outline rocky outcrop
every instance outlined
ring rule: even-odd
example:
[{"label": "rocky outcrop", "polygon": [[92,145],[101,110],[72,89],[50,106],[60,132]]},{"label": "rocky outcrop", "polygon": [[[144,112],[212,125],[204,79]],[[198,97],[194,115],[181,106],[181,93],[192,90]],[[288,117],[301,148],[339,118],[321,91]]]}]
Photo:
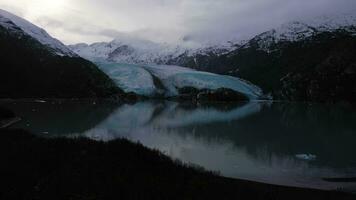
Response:
[{"label": "rocky outcrop", "polygon": [[203,102],[206,101],[226,102],[239,101],[249,101],[249,98],[245,95],[236,91],[230,89],[224,88],[220,88],[216,90],[205,89],[199,90],[195,88],[191,87],[186,87],[178,89],[179,93],[178,99],[183,100],[190,100]]}]

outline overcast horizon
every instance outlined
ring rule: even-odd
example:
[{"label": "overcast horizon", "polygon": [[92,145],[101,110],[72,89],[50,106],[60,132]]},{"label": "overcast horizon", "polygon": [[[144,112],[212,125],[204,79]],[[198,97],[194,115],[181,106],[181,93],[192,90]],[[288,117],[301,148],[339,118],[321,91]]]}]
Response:
[{"label": "overcast horizon", "polygon": [[84,42],[88,43],[108,41],[121,36],[128,35],[157,42],[177,43],[183,40],[198,44],[207,43],[216,43],[233,39],[242,39],[267,30],[292,20],[349,12],[356,8],[356,0],[311,0],[307,2],[302,2],[294,0],[222,0],[218,1],[210,0],[103,0],[99,1],[89,0],[78,0],[74,1],[66,0],[49,1],[45,0],[0,0],[0,8],[18,15],[43,28],[52,35],[66,44],[71,44]]}]

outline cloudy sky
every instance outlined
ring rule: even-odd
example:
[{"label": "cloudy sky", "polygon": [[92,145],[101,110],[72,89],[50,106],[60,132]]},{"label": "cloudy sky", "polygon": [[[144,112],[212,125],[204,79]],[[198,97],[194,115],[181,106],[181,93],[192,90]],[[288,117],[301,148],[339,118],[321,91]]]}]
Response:
[{"label": "cloudy sky", "polygon": [[121,37],[127,34],[154,41],[175,43],[183,39],[197,43],[216,42],[244,38],[279,25],[287,21],[345,12],[356,9],[356,0],[0,0],[0,8],[14,13],[45,29],[53,36],[68,44],[83,42],[90,43],[100,41],[108,41],[116,37]]}]

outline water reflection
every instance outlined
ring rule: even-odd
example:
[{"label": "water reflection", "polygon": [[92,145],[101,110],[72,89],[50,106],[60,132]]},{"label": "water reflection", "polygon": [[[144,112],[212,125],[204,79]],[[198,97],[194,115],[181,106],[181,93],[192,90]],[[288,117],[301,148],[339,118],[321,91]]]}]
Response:
[{"label": "water reflection", "polygon": [[164,132],[168,133],[172,131],[177,131],[183,128],[189,128],[183,131],[183,133],[191,134],[195,127],[207,125],[218,122],[228,123],[234,120],[237,120],[260,111],[262,104],[258,103],[252,103],[244,105],[238,104],[229,105],[219,104],[215,104],[215,106],[211,106],[183,105],[176,102],[153,102],[147,101],[134,104],[135,105],[124,105],[117,109],[111,116],[91,130],[85,133],[86,136],[102,140],[109,140],[122,137],[128,137],[132,139],[135,139],[134,135],[141,131],[149,133],[152,132]]},{"label": "water reflection", "polygon": [[119,103],[106,101],[100,102],[89,100],[80,100],[82,101],[74,100],[72,101],[68,100],[64,101],[60,100],[45,101],[31,100],[21,100],[17,101],[0,101],[0,105],[8,108],[14,111],[16,115],[22,118],[20,122],[16,124],[16,127],[30,130],[35,133],[53,135],[65,135],[73,133],[82,133],[95,127],[99,123],[107,118],[115,110],[121,105]]},{"label": "water reflection", "polygon": [[[185,103],[154,101],[147,101],[134,104],[117,105],[107,104],[96,105],[88,104],[62,105],[59,111],[57,106],[38,104],[23,106],[16,104],[17,112],[31,108],[35,108],[38,112],[22,111],[22,115],[26,117],[27,128],[37,132],[48,131],[49,135],[64,134],[71,136],[84,136],[99,140],[110,140],[123,137],[140,142],[149,147],[158,149],[170,156],[188,162],[200,165],[210,170],[220,171],[222,175],[226,176],[286,185],[314,187],[315,188],[334,189],[341,187],[351,190],[356,190],[356,183],[334,183],[323,181],[324,177],[356,177],[356,157],[355,153],[356,139],[356,108],[349,106],[294,103],[283,103],[253,102],[246,104],[228,104],[198,105]],[[316,159],[304,160],[295,156],[299,154],[314,154]]]}]

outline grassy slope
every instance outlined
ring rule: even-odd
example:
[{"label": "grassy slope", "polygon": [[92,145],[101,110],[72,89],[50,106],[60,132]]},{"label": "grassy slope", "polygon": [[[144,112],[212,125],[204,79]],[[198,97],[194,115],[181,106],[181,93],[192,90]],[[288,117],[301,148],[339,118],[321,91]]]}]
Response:
[{"label": "grassy slope", "polygon": [[94,64],[79,57],[63,57],[53,54],[50,49],[40,43],[31,37],[20,32],[11,32],[0,26],[0,98],[49,97],[61,98],[84,97],[105,97],[122,94],[122,90],[118,89],[110,78],[98,69]]},{"label": "grassy slope", "polygon": [[0,167],[0,199],[7,199],[145,199],[283,199],[355,199],[356,197],[340,193],[318,191],[275,186],[219,177],[211,173],[176,162],[157,151],[150,150],[139,144],[135,144],[123,139],[109,142],[98,142],[87,139],[50,139],[40,138],[20,130],[4,130],[0,130],[1,137],[0,144],[0,155],[3,161]]}]

